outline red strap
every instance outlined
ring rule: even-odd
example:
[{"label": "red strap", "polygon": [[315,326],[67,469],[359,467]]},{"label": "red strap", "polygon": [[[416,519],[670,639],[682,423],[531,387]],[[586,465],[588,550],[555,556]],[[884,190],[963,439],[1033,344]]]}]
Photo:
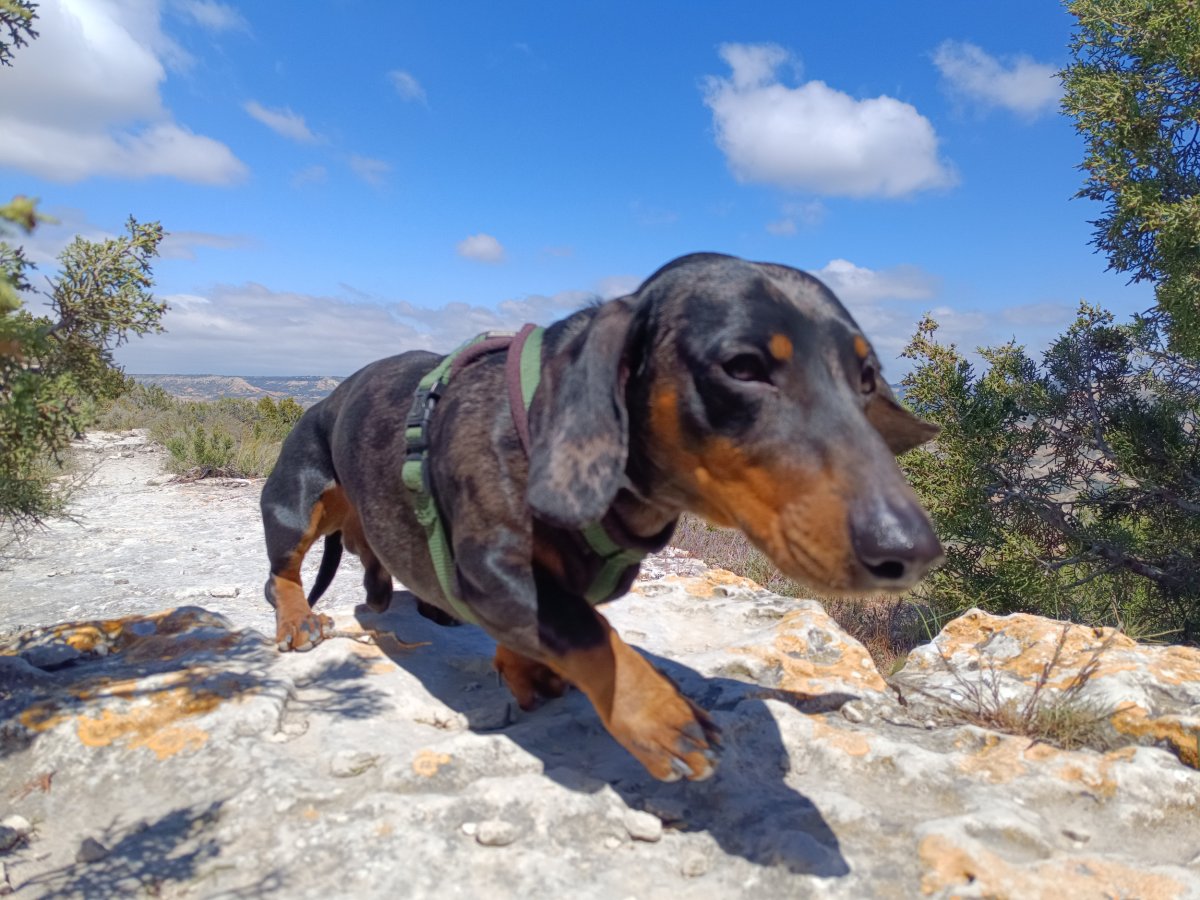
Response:
[{"label": "red strap", "polygon": [[506,381],[509,403],[515,427],[526,455],[529,455],[531,443],[527,410],[525,406],[522,389],[520,372],[523,347],[530,334],[538,327],[533,324],[525,324],[511,341],[506,360]]}]

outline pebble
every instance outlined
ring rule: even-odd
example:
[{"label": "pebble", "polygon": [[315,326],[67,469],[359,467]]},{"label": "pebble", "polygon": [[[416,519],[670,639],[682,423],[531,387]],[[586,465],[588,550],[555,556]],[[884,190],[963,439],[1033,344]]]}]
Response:
[{"label": "pebble", "polygon": [[334,754],[330,762],[330,772],[334,777],[343,778],[351,778],[362,774],[374,766],[379,757],[366,751],[340,750]]},{"label": "pebble", "polygon": [[710,865],[710,861],[703,853],[693,852],[686,855],[681,862],[680,867],[680,873],[686,877],[698,877],[704,875],[709,869]]},{"label": "pebble", "polygon": [[14,830],[23,837],[27,836],[32,833],[33,827],[29,820],[20,815],[14,814],[6,817],[0,820],[0,826]]},{"label": "pebble", "polygon": [[519,832],[515,824],[499,819],[490,819],[479,823],[475,838],[478,843],[485,846],[507,846],[517,840]]},{"label": "pebble", "polygon": [[661,839],[663,832],[663,825],[661,820],[656,816],[648,812],[630,809],[623,814],[623,823],[631,838],[638,841],[651,842],[656,842]]},{"label": "pebble", "polygon": [[104,859],[109,854],[109,850],[102,844],[93,838],[89,837],[83,840],[76,855],[76,861],[82,863],[93,863]]},{"label": "pebble", "polygon": [[612,850],[618,849],[621,846],[622,842],[619,838],[610,835],[604,839],[603,844],[607,849]]},{"label": "pebble", "polygon": [[865,716],[862,710],[856,705],[852,703],[846,703],[841,708],[841,715],[848,721],[855,724],[860,724],[865,721]]},{"label": "pebble", "polygon": [[461,828],[463,833],[469,836],[475,836],[478,830],[478,823],[472,821],[462,823]]}]

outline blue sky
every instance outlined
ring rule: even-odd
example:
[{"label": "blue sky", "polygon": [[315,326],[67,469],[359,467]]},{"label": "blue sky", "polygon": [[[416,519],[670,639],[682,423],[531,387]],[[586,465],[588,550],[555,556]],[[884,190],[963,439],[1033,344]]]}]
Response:
[{"label": "blue sky", "polygon": [[0,73],[0,194],[32,193],[57,220],[24,242],[45,273],[69,236],[117,233],[128,215],[161,222],[171,234],[155,267],[158,294],[170,303],[165,334],[132,341],[117,357],[132,373],[347,374],[372,359],[415,347],[445,350],[480,330],[559,318],[595,295],[617,296],[678,254],[708,249],[814,271],[839,294],[873,341],[893,382],[907,369],[898,355],[923,311],[933,310],[946,336],[967,349],[1015,337],[1037,349],[1070,322],[1081,298],[1126,315],[1151,305],[1151,292],[1109,272],[1088,244],[1097,207],[1074,199],[1082,143],[1059,110],[1056,71],[1067,63],[1071,17],[1054,1],[954,2],[534,3],[218,2],[214,0],[43,0],[37,40]]}]

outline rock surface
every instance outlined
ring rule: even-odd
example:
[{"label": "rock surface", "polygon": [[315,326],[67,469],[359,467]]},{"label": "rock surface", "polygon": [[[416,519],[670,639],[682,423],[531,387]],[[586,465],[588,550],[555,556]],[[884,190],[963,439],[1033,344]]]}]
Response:
[{"label": "rock surface", "polygon": [[[156,484],[160,460],[139,435],[89,436],[95,476],[73,502],[73,518],[32,537],[0,578],[0,817],[13,838],[0,857],[3,875],[20,896],[46,896],[549,897],[1200,897],[1200,773],[1193,767],[1200,726],[1200,652],[1144,647],[1122,638],[1023,616],[997,618],[975,611],[948,625],[935,643],[916,651],[891,688],[866,655],[813,601],[787,599],[673,552],[653,558],[631,595],[605,609],[617,628],[708,710],[724,731],[724,751],[718,775],[706,783],[655,783],[606,733],[578,692],[521,713],[491,670],[492,643],[475,628],[441,628],[420,617],[402,590],[385,616],[358,609],[359,577],[348,560],[321,607],[337,622],[338,635],[305,654],[278,654],[268,640],[273,617],[260,592],[266,568],[259,535],[256,483]],[[977,694],[1003,703],[1053,699],[1089,664],[1092,676],[1070,696],[1096,715],[1105,749],[1068,751],[963,723],[954,711]]]}]

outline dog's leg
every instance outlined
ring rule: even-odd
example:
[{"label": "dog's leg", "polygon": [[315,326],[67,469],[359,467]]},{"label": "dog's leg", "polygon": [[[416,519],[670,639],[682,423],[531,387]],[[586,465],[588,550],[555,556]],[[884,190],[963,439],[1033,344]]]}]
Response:
[{"label": "dog's leg", "polygon": [[285,525],[276,517],[267,520],[266,535],[271,574],[265,586],[266,597],[275,609],[277,622],[276,643],[279,650],[308,650],[323,639],[326,630],[332,628],[332,621],[326,616],[313,613],[305,596],[301,581],[301,568],[305,557],[316,538],[341,530],[348,505],[340,488],[335,486],[323,491],[309,513],[307,527],[301,530]]},{"label": "dog's leg", "polygon": [[393,582],[391,574],[382,564],[366,540],[362,530],[362,525],[356,510],[348,508],[343,525],[343,541],[348,550],[359,558],[364,568],[363,586],[366,592],[366,604],[373,613],[385,613],[390,606],[393,590]]},{"label": "dog's leg", "polygon": [[504,680],[521,708],[528,711],[536,707],[539,698],[555,698],[561,696],[566,688],[566,682],[548,666],[501,645],[497,645],[494,661],[494,666]]},{"label": "dog's leg", "polygon": [[603,616],[591,609],[601,638],[584,649],[575,649],[545,658],[545,662],[552,670],[584,692],[592,702],[608,731],[659,780],[672,781],[685,777],[691,780],[706,780],[715,770],[719,730],[705,712],[682,695],[671,681],[659,672],[639,653],[623,641]]}]

